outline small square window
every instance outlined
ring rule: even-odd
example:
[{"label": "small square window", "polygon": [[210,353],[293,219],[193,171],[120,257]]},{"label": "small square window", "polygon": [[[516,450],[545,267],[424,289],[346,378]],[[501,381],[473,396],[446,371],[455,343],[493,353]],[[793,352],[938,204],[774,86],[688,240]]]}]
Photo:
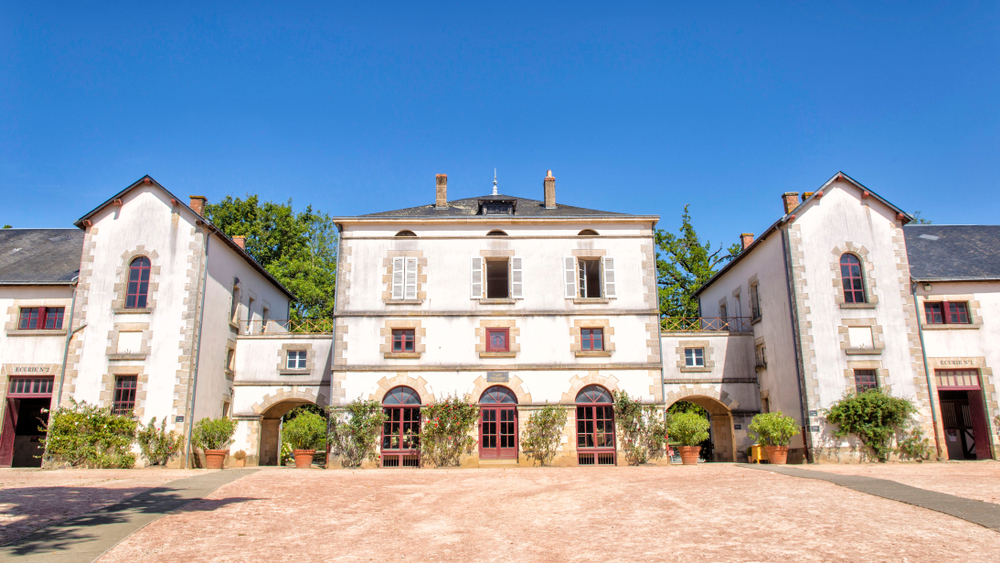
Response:
[{"label": "small square window", "polygon": [[509,329],[505,328],[491,328],[487,330],[486,352],[509,352]]},{"label": "small square window", "polygon": [[287,352],[287,360],[286,369],[297,369],[299,370],[306,369],[306,365],[307,351],[303,350],[291,350]]},{"label": "small square window", "polygon": [[393,329],[392,333],[393,339],[393,343],[392,348],[393,352],[414,352],[415,329]]},{"label": "small square window", "polygon": [[966,303],[949,303],[949,323],[956,324],[968,324],[969,322],[968,308]]},{"label": "small square window", "polygon": [[855,384],[857,392],[860,393],[878,388],[876,373],[876,370],[870,369],[855,369],[854,372]]},{"label": "small square window", "polygon": [[704,348],[685,348],[685,367],[704,367]]},{"label": "small square window", "polygon": [[581,328],[581,349],[584,351],[604,351],[603,332],[603,328]]}]

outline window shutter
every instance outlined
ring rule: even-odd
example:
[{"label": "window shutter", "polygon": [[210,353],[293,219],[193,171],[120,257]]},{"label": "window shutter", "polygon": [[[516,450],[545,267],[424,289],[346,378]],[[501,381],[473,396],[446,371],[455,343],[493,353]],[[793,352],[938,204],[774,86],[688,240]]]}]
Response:
[{"label": "window shutter", "polygon": [[404,257],[394,257],[392,262],[393,266],[392,279],[392,299],[398,300],[403,299],[404,289]]},{"label": "window shutter", "polygon": [[473,257],[471,260],[471,299],[480,299],[483,295],[483,259],[480,257]]},{"label": "window shutter", "polygon": [[564,261],[565,281],[564,279],[565,291],[565,298],[572,298],[576,297],[576,279],[577,275],[575,262],[576,262],[574,257],[565,257]]},{"label": "window shutter", "polygon": [[614,258],[608,257],[602,258],[604,289],[604,297],[608,298],[612,298],[616,297],[616,286],[614,266]]},{"label": "window shutter", "polygon": [[519,299],[523,298],[522,257],[512,257],[510,260],[511,297],[515,299]]},{"label": "window shutter", "polygon": [[404,299],[417,299],[417,258],[413,257],[409,257],[405,259],[405,273],[404,280],[405,284],[404,291]]}]

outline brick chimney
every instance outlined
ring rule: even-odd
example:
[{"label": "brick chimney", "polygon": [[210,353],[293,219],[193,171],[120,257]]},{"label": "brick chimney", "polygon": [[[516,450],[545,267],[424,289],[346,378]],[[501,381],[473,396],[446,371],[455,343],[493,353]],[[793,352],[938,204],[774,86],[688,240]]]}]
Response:
[{"label": "brick chimney", "polygon": [[544,207],[547,209],[556,209],[555,188],[555,179],[552,174],[552,170],[548,170],[545,178],[543,182],[544,190]]},{"label": "brick chimney", "polygon": [[754,233],[742,233],[740,236],[741,250],[744,250],[752,244],[754,240]]},{"label": "brick chimney", "polygon": [[246,237],[242,235],[236,235],[232,237],[232,239],[241,249],[245,250],[245,243]]},{"label": "brick chimney", "polygon": [[782,198],[784,209],[785,214],[791,213],[799,204],[799,192],[786,192],[781,195]]},{"label": "brick chimney", "polygon": [[191,195],[190,198],[190,208],[196,213],[200,216],[204,216],[204,207],[207,203],[207,199],[205,196]]},{"label": "brick chimney", "polygon": [[447,174],[436,174],[436,198],[435,209],[447,209]]}]

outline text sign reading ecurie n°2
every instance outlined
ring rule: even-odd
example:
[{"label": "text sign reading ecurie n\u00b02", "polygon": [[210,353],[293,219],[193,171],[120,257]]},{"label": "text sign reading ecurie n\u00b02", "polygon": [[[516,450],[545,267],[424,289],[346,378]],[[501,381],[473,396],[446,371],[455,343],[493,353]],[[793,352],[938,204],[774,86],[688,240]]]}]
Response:
[{"label": "text sign reading ecurie n\u00b02", "polygon": [[487,383],[509,383],[509,377],[508,372],[487,372]]}]

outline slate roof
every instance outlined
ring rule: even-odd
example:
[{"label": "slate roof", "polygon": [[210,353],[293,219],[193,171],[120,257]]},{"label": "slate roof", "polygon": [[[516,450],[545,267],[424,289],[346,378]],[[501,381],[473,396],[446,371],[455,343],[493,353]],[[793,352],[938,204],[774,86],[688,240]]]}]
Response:
[{"label": "slate roof", "polygon": [[52,284],[70,284],[79,273],[83,246],[84,232],[77,229],[0,229],[0,284],[19,285]]},{"label": "slate roof", "polygon": [[962,225],[907,225],[904,229],[911,278],[918,281],[973,280],[1000,280],[1000,226]]},{"label": "slate roof", "polygon": [[545,209],[543,201],[504,195],[486,195],[484,196],[449,201],[447,209],[436,209],[434,204],[362,215],[356,218],[464,218],[476,216],[486,219],[496,219],[505,215],[480,215],[480,203],[494,201],[514,201],[514,217],[561,218],[589,217],[630,218],[647,216],[596,210],[559,204],[553,209]]}]

